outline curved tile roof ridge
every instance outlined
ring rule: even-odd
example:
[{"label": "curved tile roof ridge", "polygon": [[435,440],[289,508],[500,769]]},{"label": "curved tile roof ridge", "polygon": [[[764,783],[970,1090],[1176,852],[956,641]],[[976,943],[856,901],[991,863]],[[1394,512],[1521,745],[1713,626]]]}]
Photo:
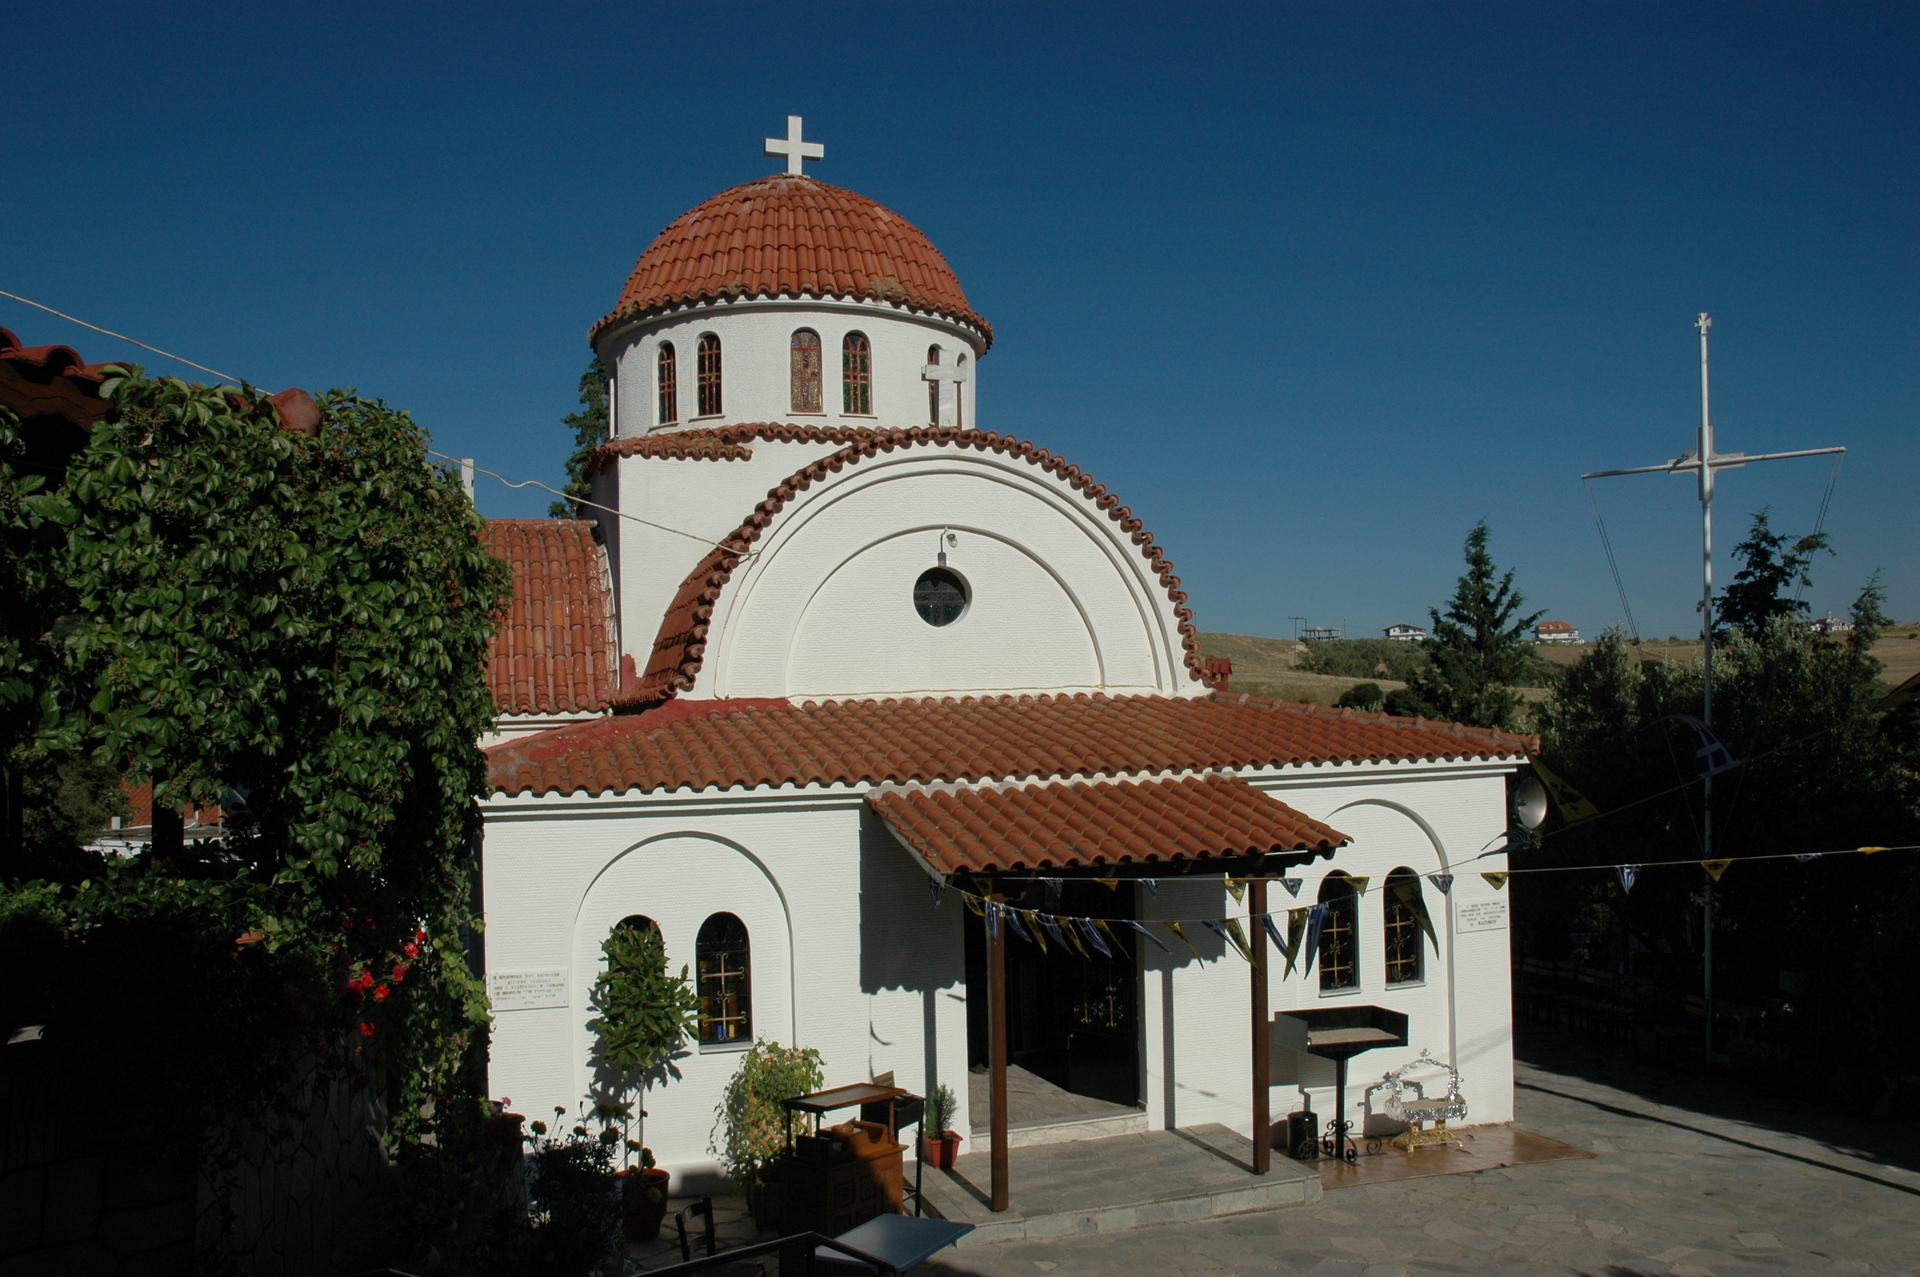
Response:
[{"label": "curved tile roof ridge", "polygon": [[[1204,666],[1188,597],[1163,550],[1128,507],[1083,470],[1049,450],[1007,434],[946,428],[914,427],[909,429],[857,431],[847,446],[802,468],[771,490],[767,498],[684,579],[660,626],[647,667],[636,688],[637,701],[648,704],[666,700],[693,686],[702,664],[713,608],[743,557],[793,497],[826,477],[879,452],[931,444],[967,447],[1020,457],[1065,480],[1122,527],[1147,561],[1173,603],[1189,678],[1203,682]],[[772,438],[813,438],[805,432],[818,427],[738,427],[767,430]],[[830,438],[830,431],[823,429],[817,438]]]},{"label": "curved tile roof ridge", "polygon": [[590,344],[610,325],[680,305],[738,298],[858,298],[933,312],[975,327],[991,346],[992,326],[970,306],[953,270],[928,237],[904,217],[863,195],[807,176],[772,174],[722,191],[682,214],[661,231],[637,261],[615,309],[591,326]]},{"label": "curved tile roof ridge", "polygon": [[644,792],[819,785],[872,785],[989,780],[1061,782],[1080,778],[1118,780],[1248,768],[1467,760],[1520,760],[1534,739],[1495,731],[1377,715],[1354,716],[1321,707],[1217,697],[1185,698],[1074,693],[809,701],[797,705],[691,702],[712,712],[674,716],[612,716],[501,743],[487,750],[492,788],[508,794]]}]

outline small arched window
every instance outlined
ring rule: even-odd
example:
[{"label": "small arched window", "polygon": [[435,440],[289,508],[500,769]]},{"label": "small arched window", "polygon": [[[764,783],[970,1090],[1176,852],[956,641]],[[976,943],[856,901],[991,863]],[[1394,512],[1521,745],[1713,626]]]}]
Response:
[{"label": "small arched window", "polygon": [[751,1042],[752,1036],[750,985],[750,962],[748,934],[742,920],[730,913],[715,913],[702,924],[696,942],[697,991],[699,1002],[699,1041],[705,1045]]},{"label": "small arched window", "polygon": [[664,425],[677,423],[677,359],[674,346],[669,342],[662,342],[659,346],[657,360],[658,405],[657,424]]},{"label": "small arched window", "polygon": [[1420,886],[1420,879],[1410,868],[1395,868],[1388,876],[1384,893],[1384,966],[1386,981],[1389,985],[1420,982],[1424,977],[1422,935],[1431,928]]},{"label": "small arched window", "polygon": [[954,429],[964,428],[964,380],[967,357],[963,352],[956,356],[955,400]]},{"label": "small arched window", "polygon": [[1322,991],[1357,989],[1360,984],[1357,935],[1358,931],[1358,898],[1353,881],[1344,874],[1336,871],[1327,875],[1319,890],[1318,901],[1328,909],[1322,924],[1319,941],[1320,984]]},{"label": "small arched window", "polygon": [[721,345],[718,336],[710,333],[700,336],[697,346],[697,380],[698,416],[714,416],[722,414],[722,366]]},{"label": "small arched window", "polygon": [[[938,426],[939,419],[940,384],[936,375],[934,379],[930,379],[928,383],[929,407],[929,425]],[[941,348],[937,345],[933,345],[928,348],[927,365],[938,367],[941,361]]]},{"label": "small arched window", "polygon": [[872,375],[870,343],[864,334],[854,332],[846,335],[843,341],[842,363],[843,413],[851,415],[872,415]]},{"label": "small arched window", "polygon": [[801,328],[793,333],[790,342],[790,410],[795,413],[818,413],[822,411],[822,361],[821,340],[816,331]]}]

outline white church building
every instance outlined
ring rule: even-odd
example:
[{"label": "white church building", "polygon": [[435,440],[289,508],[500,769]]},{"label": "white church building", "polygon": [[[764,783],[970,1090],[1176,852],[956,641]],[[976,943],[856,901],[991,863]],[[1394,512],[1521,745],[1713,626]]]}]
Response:
[{"label": "white church building", "polygon": [[[1275,939],[1299,939],[1297,910],[1323,904],[1294,964],[1268,959],[1271,1011],[1371,1004],[1408,1017],[1407,1044],[1356,1058],[1344,1114],[1359,1130],[1364,1084],[1426,1051],[1459,1067],[1475,1124],[1513,1116],[1509,953],[1502,855],[1478,858],[1508,827],[1507,781],[1532,742],[1499,732],[1236,696],[1207,674],[1182,581],[1136,511],[1079,467],[1038,444],[996,433],[978,372],[994,338],[941,253],[899,213],[800,172],[819,153],[790,123],[786,170],[718,193],[660,232],[589,339],[611,373],[611,434],[593,467],[594,519],[495,521],[490,544],[514,569],[516,591],[490,670],[501,713],[484,813],[485,959],[493,1005],[489,1089],[529,1116],[578,1106],[596,1084],[589,996],[610,929],[647,918],[699,984],[700,1033],[647,1096],[646,1142],[683,1183],[715,1172],[716,1110],[742,1050],[757,1038],[819,1049],[829,1087],[889,1075],[914,1093],[950,1085],[968,1150],[985,1148],[980,1077],[999,1015],[1006,1058],[1034,1094],[1065,1097],[1059,1120],[1030,1119],[1022,1141],[1218,1123],[1251,1133],[1250,968],[1236,946],[1253,922],[1228,877],[1270,876]],[[1274,1121],[1303,1106],[1333,1117],[1331,1064],[1276,1048],[1266,1083]],[[1000,897],[996,942],[967,893]],[[988,1007],[989,966],[1004,961],[1005,1004]]]}]

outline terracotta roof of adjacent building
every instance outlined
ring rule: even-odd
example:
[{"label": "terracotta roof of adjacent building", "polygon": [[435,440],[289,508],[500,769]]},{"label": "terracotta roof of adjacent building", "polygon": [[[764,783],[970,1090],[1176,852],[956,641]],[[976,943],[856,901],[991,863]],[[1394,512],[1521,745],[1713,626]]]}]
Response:
[{"label": "terracotta roof of adjacent building", "polygon": [[1195,680],[1202,678],[1203,662],[1187,596],[1162,549],[1128,507],[1076,465],[1031,442],[992,432],[918,427],[888,431],[771,424],[735,426],[711,433],[735,443],[752,438],[845,443],[839,450],[808,465],[783,481],[684,579],[663,620],[633,698],[642,704],[668,699],[693,686],[704,659],[706,639],[713,609],[736,567],[788,502],[814,484],[862,460],[901,448],[940,444],[1016,456],[1060,477],[1121,526],[1138,549],[1174,605],[1188,674]]},{"label": "terracotta roof of adjacent building", "polygon": [[1042,779],[1081,776],[1138,777],[1212,769],[1334,763],[1468,759],[1521,759],[1534,739],[1484,729],[1243,698],[1079,695],[810,702],[790,707],[736,707],[724,702],[688,702],[686,707],[711,706],[703,717],[671,714],[672,704],[647,714],[609,717],[499,744],[488,751],[491,785],[505,794],[565,794],[797,785]]},{"label": "terracotta roof of adjacent building", "polygon": [[513,594],[490,642],[488,677],[497,707],[502,714],[545,714],[604,711],[612,705],[619,687],[612,594],[605,550],[594,539],[592,522],[548,519],[501,519],[486,522],[482,538],[487,551],[512,567]]},{"label": "terracotta roof of adjacent building", "polygon": [[776,174],[739,185],[707,200],[673,221],[640,256],[615,309],[592,327],[590,341],[610,324],[680,304],[744,297],[799,297],[872,299],[934,312],[973,326],[991,344],[991,325],[971,308],[952,269],[926,236],[906,219],[865,196],[806,177]]},{"label": "terracotta roof of adjacent building", "polygon": [[866,801],[895,835],[937,873],[1139,865],[1298,851],[1328,853],[1351,840],[1346,835],[1287,806],[1236,777],[1196,776],[1162,780],[1043,783],[1009,787],[888,787],[870,791]]},{"label": "terracotta roof of adjacent building", "polygon": [[0,402],[24,419],[57,418],[84,430],[105,416],[113,404],[99,395],[109,364],[86,364],[74,349],[61,345],[25,347],[13,332],[0,326]]}]

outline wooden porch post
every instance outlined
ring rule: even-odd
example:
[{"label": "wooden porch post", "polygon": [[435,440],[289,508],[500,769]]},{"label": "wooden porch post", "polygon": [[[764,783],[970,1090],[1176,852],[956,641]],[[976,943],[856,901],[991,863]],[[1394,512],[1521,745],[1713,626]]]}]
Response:
[{"label": "wooden porch post", "polygon": [[996,904],[988,902],[983,923],[987,928],[990,1053],[990,1123],[991,1211],[1007,1211],[1009,1204],[1009,1167],[1007,1089],[1008,1046],[1007,1031],[1006,940],[1007,925],[1003,917],[994,925]]},{"label": "wooden porch post", "polygon": [[1270,1043],[1267,966],[1267,937],[1262,917],[1267,911],[1267,881],[1261,877],[1249,882],[1251,969],[1252,1089],[1252,1164],[1255,1175],[1265,1175],[1271,1169],[1271,1144],[1269,1098],[1270,1066]]}]

